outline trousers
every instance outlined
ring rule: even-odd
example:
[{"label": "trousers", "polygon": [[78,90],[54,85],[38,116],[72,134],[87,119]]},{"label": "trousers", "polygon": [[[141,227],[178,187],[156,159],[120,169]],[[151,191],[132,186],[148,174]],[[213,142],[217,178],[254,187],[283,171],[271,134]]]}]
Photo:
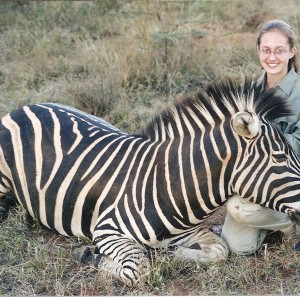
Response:
[{"label": "trousers", "polygon": [[273,210],[269,208],[263,207],[258,204],[254,204],[244,199],[238,195],[233,195],[227,202],[227,214],[222,228],[221,237],[227,242],[228,246],[231,251],[241,255],[249,255],[260,249],[268,232],[270,231],[280,231],[286,234],[294,234],[297,230],[296,226],[292,223],[287,214]]}]

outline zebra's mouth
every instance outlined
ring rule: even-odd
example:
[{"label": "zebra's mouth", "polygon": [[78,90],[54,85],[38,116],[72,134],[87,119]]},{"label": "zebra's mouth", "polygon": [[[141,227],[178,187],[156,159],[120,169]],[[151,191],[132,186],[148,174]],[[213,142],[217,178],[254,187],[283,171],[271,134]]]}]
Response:
[{"label": "zebra's mouth", "polygon": [[300,211],[297,210],[293,208],[289,208],[288,210],[287,208],[287,213],[289,216],[292,222],[298,225],[300,225]]}]

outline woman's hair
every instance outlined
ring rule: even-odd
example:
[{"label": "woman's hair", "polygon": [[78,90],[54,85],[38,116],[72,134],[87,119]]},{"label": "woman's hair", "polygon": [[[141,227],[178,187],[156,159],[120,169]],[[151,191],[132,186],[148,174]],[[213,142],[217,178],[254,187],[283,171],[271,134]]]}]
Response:
[{"label": "woman's hair", "polygon": [[[296,41],[296,37],[294,32],[291,26],[290,26],[285,22],[281,20],[275,20],[277,19],[269,21],[261,26],[258,34],[257,41],[257,45],[258,49],[259,49],[261,41],[261,36],[265,33],[269,32],[270,31],[276,31],[276,30],[282,33],[286,38],[290,47],[291,48],[295,47]],[[289,60],[288,66],[288,70],[290,70],[292,66],[294,68],[297,73],[299,68],[298,66],[298,62],[296,54]]]}]

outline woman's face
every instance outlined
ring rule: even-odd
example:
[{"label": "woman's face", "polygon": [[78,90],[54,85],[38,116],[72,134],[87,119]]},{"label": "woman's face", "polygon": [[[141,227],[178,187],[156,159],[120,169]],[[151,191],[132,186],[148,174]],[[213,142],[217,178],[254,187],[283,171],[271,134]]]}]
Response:
[{"label": "woman's face", "polygon": [[291,49],[287,39],[280,31],[276,30],[275,31],[271,31],[264,33],[261,37],[260,43],[260,47],[257,49],[260,62],[265,71],[270,75],[275,75],[282,78],[288,73],[288,65],[289,59],[295,55],[296,51],[295,47]]}]

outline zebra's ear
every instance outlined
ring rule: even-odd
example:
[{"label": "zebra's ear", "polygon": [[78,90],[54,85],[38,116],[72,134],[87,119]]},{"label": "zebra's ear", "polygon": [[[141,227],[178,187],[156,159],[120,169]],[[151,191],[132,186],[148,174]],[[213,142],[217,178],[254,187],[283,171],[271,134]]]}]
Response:
[{"label": "zebra's ear", "polygon": [[242,136],[252,139],[258,135],[260,131],[260,122],[256,114],[247,112],[237,112],[232,118],[232,126],[235,132]]}]

